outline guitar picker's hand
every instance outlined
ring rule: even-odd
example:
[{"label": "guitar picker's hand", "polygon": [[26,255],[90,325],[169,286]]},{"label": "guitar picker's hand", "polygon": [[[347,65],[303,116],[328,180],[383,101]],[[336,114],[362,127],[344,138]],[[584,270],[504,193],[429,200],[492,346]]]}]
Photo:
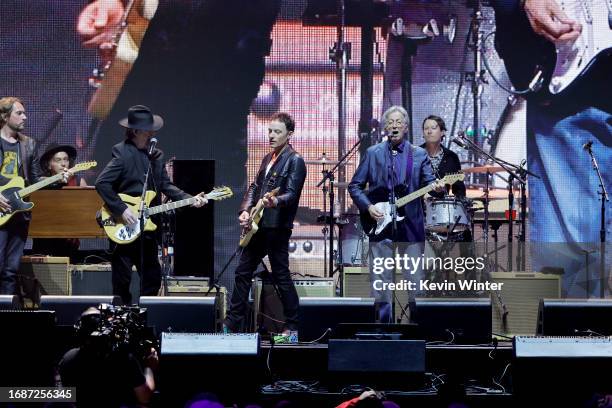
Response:
[{"label": "guitar picker's hand", "polygon": [[446,190],[446,188],[444,182],[441,180],[436,180],[433,185],[433,187],[434,191],[439,193],[441,192],[445,192]]},{"label": "guitar picker's hand", "polygon": [[126,208],[122,214],[122,218],[124,222],[124,224],[128,225],[132,225],[138,223],[138,219],[134,213],[132,212],[130,208]]},{"label": "guitar picker's hand", "polygon": [[97,47],[101,49],[105,49],[112,48],[112,38],[116,30],[121,23],[124,11],[124,6],[120,0],[95,0],[85,7],[81,12],[77,21],[77,31],[83,41],[84,47]]},{"label": "guitar picker's hand", "polygon": [[377,221],[382,219],[384,218],[384,214],[378,210],[375,206],[376,205],[371,204],[368,208],[368,211],[370,215],[373,219]]},{"label": "guitar picker's hand", "polygon": [[524,9],[534,32],[544,37],[552,42],[568,42],[576,40],[580,35],[583,27],[578,23],[567,16],[557,3],[556,0],[526,0],[524,4]]},{"label": "guitar picker's hand", "polygon": [[243,227],[243,228],[248,226],[250,218],[250,216],[249,212],[245,211],[242,211],[239,216],[238,218],[240,226]]},{"label": "guitar picker's hand", "polygon": [[8,212],[12,211],[12,209],[8,200],[1,194],[0,195],[0,210],[2,210],[4,212]]},{"label": "guitar picker's hand", "polygon": [[278,203],[278,199],[277,198],[273,196],[269,196],[267,193],[262,199],[263,204],[265,208],[272,208],[277,207]]},{"label": "guitar picker's hand", "polygon": [[62,169],[62,182],[64,183],[68,183],[69,179],[73,177],[74,173],[70,171],[66,168]]},{"label": "guitar picker's hand", "polygon": [[194,203],[192,205],[193,207],[198,208],[202,207],[203,206],[208,203],[208,199],[206,198],[206,194],[203,192],[194,197],[195,199]]}]

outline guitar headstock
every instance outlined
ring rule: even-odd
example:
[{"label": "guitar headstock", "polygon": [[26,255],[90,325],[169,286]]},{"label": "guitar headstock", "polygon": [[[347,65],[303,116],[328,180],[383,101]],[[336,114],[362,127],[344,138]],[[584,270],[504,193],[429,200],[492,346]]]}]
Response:
[{"label": "guitar headstock", "polygon": [[230,187],[225,186],[221,186],[223,187],[217,187],[215,188],[210,192],[206,194],[206,198],[209,200],[217,200],[215,201],[221,200],[232,197],[233,196],[233,192]]},{"label": "guitar headstock", "polygon": [[69,170],[73,172],[82,171],[88,170],[97,166],[97,161],[87,161],[89,162],[84,162],[76,164],[75,165],[74,167]]},{"label": "guitar headstock", "polygon": [[440,180],[445,184],[449,184],[451,185],[459,181],[463,181],[465,178],[465,174],[463,173],[454,173],[452,174],[448,174],[442,178],[444,179]]}]

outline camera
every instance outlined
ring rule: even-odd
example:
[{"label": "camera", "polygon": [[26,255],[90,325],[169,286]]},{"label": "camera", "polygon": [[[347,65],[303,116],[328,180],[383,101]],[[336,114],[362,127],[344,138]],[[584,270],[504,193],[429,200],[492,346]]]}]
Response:
[{"label": "camera", "polygon": [[91,349],[101,356],[108,356],[115,353],[129,353],[141,361],[149,355],[152,347],[157,348],[157,342],[146,324],[146,309],[135,306],[115,306],[108,304],[101,304],[96,308],[91,308],[85,311],[75,326],[82,345]]}]

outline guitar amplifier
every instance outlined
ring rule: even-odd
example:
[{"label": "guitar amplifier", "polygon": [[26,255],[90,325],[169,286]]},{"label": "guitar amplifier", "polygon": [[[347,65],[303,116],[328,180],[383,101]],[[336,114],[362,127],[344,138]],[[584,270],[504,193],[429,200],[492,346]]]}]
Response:
[{"label": "guitar amplifier", "polygon": [[[72,289],[69,265],[70,261],[68,257],[30,256],[25,256],[21,258],[21,263],[18,275],[27,297],[33,300],[38,299],[39,295],[72,295]],[[32,288],[36,286],[36,280],[40,286],[32,292]],[[38,295],[33,292],[39,292]]]},{"label": "guitar amplifier", "polygon": [[[106,296],[113,294],[112,283],[112,268],[109,262],[100,264],[85,264],[71,265],[70,270],[72,293],[73,295]],[[140,276],[133,267],[132,276],[130,286],[130,291],[133,301],[137,303],[140,293]]]},{"label": "guitar amplifier", "polygon": [[[539,303],[542,298],[558,299],[560,295],[561,284],[559,275],[525,272],[491,272],[491,282],[502,283],[501,292],[492,292],[493,318],[493,324],[492,329],[493,333],[499,333],[507,335],[532,335],[536,333]],[[503,304],[507,312],[505,325],[503,319]]]},{"label": "guitar amplifier", "polygon": [[167,283],[169,287],[179,286],[180,287],[206,287],[208,290],[210,278],[206,277],[198,276],[172,276],[167,278]]},{"label": "guitar amplifier", "polygon": [[[167,294],[168,296],[203,297],[216,297],[216,291],[214,288],[208,294],[209,286],[193,286],[171,285],[169,280],[168,285],[168,290]],[[216,304],[217,308],[216,315],[216,324],[219,328],[226,316],[227,310],[227,291],[225,287],[220,287],[219,298]],[[205,278],[207,282],[209,278]]]}]

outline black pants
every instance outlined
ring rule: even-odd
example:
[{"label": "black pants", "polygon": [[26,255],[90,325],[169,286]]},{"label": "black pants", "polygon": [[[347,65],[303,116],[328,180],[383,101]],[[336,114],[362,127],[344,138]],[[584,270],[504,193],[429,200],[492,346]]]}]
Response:
[{"label": "black pants", "polygon": [[29,217],[21,213],[16,213],[0,230],[0,294],[10,295],[14,295],[16,291],[16,277],[27,238],[29,225]]},{"label": "black pants", "polygon": [[268,255],[271,266],[271,277],[279,292],[283,306],[285,318],[285,328],[291,330],[297,330],[299,299],[289,271],[288,245],[292,230],[287,228],[262,228],[254,236],[248,246],[244,249],[235,273],[235,283],[228,312],[225,323],[232,331],[240,331],[242,327],[247,310],[248,297],[253,275],[264,256]]},{"label": "black pants", "polygon": [[[161,267],[158,260],[158,251],[157,242],[154,235],[146,234],[144,236],[129,244],[121,245],[116,245],[112,258],[112,277],[113,295],[119,295],[126,306],[132,304],[132,297],[130,291],[130,285],[132,273],[132,267],[136,266],[141,279],[141,296],[156,296],[161,286]],[[141,239],[144,239],[144,252],[143,250],[144,261],[143,270],[141,270]]]}]

